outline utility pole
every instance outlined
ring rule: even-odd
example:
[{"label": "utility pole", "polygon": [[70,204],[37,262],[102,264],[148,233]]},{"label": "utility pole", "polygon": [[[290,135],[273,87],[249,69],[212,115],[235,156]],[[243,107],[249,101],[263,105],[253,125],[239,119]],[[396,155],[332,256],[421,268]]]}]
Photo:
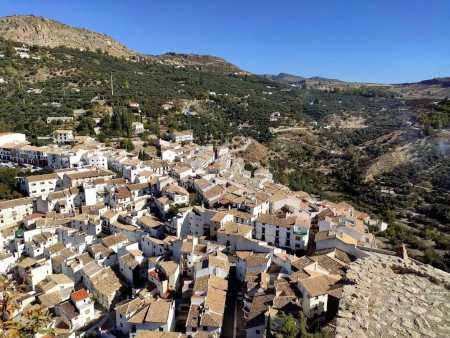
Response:
[{"label": "utility pole", "polygon": [[112,72],[111,74],[111,96],[114,96],[114,88],[113,81]]}]

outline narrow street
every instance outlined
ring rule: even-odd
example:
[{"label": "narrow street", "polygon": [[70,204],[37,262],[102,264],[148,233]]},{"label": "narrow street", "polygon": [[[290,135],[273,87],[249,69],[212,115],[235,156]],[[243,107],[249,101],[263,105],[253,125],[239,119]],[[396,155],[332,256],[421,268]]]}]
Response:
[{"label": "narrow street", "polygon": [[233,265],[230,270],[229,276],[229,280],[227,296],[225,306],[224,320],[222,330],[222,337],[231,338],[236,337],[235,331],[236,319],[236,310],[237,294],[238,288],[237,290],[238,283],[235,276],[236,276],[235,268]]}]

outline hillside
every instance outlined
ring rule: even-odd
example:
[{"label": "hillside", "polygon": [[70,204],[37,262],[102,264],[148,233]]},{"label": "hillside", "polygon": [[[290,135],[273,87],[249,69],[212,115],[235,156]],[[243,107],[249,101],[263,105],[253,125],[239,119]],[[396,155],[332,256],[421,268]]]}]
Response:
[{"label": "hillside", "polygon": [[170,66],[181,67],[191,67],[200,70],[204,70],[217,73],[224,74],[230,74],[241,75],[250,74],[250,73],[242,70],[238,67],[221,58],[213,56],[205,55],[191,54],[169,53],[164,54],[156,56],[152,56],[146,55],[146,59],[165,64]]},{"label": "hillside", "polygon": [[47,18],[35,16],[25,16],[19,15],[0,18],[0,35],[3,39],[17,41],[29,45],[43,46],[52,48],[62,46],[78,49],[100,50],[116,57],[131,57],[138,54],[107,35],[91,31],[87,29],[73,27]]},{"label": "hillside", "polygon": [[108,54],[112,56],[130,59],[141,59],[165,64],[176,67],[191,67],[226,74],[230,73],[235,74],[249,74],[232,64],[218,57],[203,55],[168,53],[161,55],[143,55],[136,52],[118,42],[108,35],[91,31],[87,29],[72,27],[54,20],[42,17],[34,16],[17,15],[17,16],[0,17],[0,37],[5,40],[12,40],[23,44],[54,48],[64,46],[70,48],[83,50],[100,51]]},{"label": "hillside", "polygon": [[278,75],[266,74],[260,75],[261,77],[275,81],[287,85],[301,86],[312,89],[328,91],[349,90],[360,91],[365,90],[378,89],[395,93],[404,98],[413,99],[441,99],[450,96],[450,77],[437,78],[425,80],[415,83],[389,84],[377,83],[355,82],[347,82],[339,80],[326,78],[317,76],[308,78],[300,76],[284,73],[279,73]]},{"label": "hillside", "polygon": [[290,84],[299,85],[306,82],[318,81],[327,82],[342,82],[334,79],[330,79],[318,76],[308,78],[301,76],[294,75],[286,73],[280,73],[276,75],[269,74],[265,74],[261,75],[262,77],[273,80],[274,81],[290,85]]}]

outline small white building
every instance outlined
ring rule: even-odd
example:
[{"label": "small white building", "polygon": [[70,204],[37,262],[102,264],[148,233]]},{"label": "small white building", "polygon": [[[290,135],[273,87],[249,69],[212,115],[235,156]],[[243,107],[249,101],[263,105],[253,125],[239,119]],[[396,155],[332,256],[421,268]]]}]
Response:
[{"label": "small white building", "polygon": [[168,135],[170,140],[174,142],[180,143],[183,142],[190,142],[194,140],[193,133],[193,132],[188,130],[188,131],[177,132],[173,132]]},{"label": "small white building", "polygon": [[132,124],[132,128],[133,134],[137,135],[144,132],[145,130],[144,128],[144,124],[140,122],[133,122]]},{"label": "small white building", "polygon": [[26,138],[25,134],[20,133],[6,132],[4,133],[0,133],[0,146],[5,145],[3,144],[14,143],[22,144],[26,143]]},{"label": "small white building", "polygon": [[4,201],[0,201],[0,228],[5,228],[11,225],[17,224],[23,221],[23,217],[27,215],[31,215],[33,212],[33,198],[20,198],[18,199],[8,200]]},{"label": "small white building", "polygon": [[279,217],[275,215],[263,214],[254,221],[255,238],[269,243],[269,245],[273,245],[277,247],[295,250],[305,250],[307,246],[309,236],[310,220],[305,219],[295,216]]},{"label": "small white building", "polygon": [[235,223],[233,222],[226,222],[222,227],[217,230],[217,242],[222,245],[226,246],[229,253],[233,253],[236,249],[237,243],[244,238],[248,239],[252,239],[252,231],[253,227],[249,225]]},{"label": "small white building", "polygon": [[56,143],[65,143],[74,139],[72,130],[55,130],[53,134],[53,142]]},{"label": "small white building", "polygon": [[29,176],[24,179],[24,183],[25,189],[29,197],[46,196],[51,192],[62,190],[62,181],[61,177],[54,173],[38,175]]}]

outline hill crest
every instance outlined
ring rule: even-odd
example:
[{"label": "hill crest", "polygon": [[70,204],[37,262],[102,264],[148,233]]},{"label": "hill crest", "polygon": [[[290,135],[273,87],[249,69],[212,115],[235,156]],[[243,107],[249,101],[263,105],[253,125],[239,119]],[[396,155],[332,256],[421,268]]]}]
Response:
[{"label": "hill crest", "polygon": [[129,48],[106,34],[100,33],[84,28],[73,27],[55,20],[39,16],[29,15],[15,15],[11,16],[0,17],[0,36],[6,40],[10,40],[28,45],[34,45],[52,48],[63,46],[76,49],[86,49],[105,52],[112,56],[129,59],[133,58],[137,58],[149,61],[160,62],[177,67],[191,67],[219,73],[230,74],[249,74],[238,67],[221,58],[207,55],[168,53],[161,55],[143,55]]}]

